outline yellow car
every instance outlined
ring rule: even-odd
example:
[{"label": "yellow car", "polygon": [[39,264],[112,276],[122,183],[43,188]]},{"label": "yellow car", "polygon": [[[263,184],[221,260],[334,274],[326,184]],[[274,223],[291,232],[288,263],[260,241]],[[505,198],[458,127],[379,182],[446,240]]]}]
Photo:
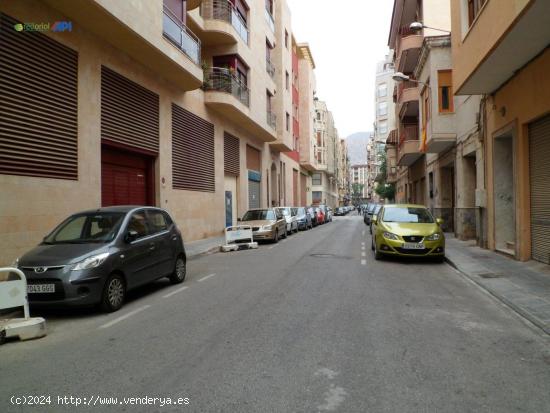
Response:
[{"label": "yellow car", "polygon": [[445,240],[441,225],[443,220],[434,218],[430,212],[425,206],[408,204],[383,205],[377,216],[372,217],[372,250],[374,251],[376,260],[381,259],[384,255],[426,257],[433,257],[442,262],[445,256]]}]

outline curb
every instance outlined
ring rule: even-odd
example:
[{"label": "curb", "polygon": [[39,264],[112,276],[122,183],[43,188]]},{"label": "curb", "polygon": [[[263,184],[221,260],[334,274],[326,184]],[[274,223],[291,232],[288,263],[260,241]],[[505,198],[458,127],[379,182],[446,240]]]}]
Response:
[{"label": "curb", "polygon": [[204,256],[213,254],[220,251],[220,246],[214,246],[204,251],[202,251],[192,255],[187,255],[187,259],[190,260],[191,260]]},{"label": "curb", "polygon": [[550,328],[526,311],[509,300],[488,288],[477,280],[471,275],[462,270],[449,258],[445,255],[445,260],[447,264],[448,264],[459,272],[484,290],[492,296],[497,299],[526,320],[537,327],[541,330],[548,335],[550,335]]}]

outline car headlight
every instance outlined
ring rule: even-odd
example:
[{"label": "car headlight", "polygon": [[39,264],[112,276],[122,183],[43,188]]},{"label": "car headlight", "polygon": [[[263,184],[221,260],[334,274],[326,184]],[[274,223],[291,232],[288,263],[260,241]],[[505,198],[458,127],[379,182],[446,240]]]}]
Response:
[{"label": "car headlight", "polygon": [[436,241],[441,239],[441,234],[439,233],[435,233],[431,235],[427,237],[426,236],[426,240],[431,241]]},{"label": "car headlight", "polygon": [[272,230],[272,225],[265,225],[261,228],[263,229],[261,230],[268,231]]},{"label": "car headlight", "polygon": [[110,254],[107,252],[89,257],[78,263],[74,265],[72,269],[72,271],[89,269],[97,267],[103,263],[107,258]]},{"label": "car headlight", "polygon": [[19,258],[17,258],[12,262],[11,267],[18,268],[19,262]]},{"label": "car headlight", "polygon": [[384,232],[383,235],[384,238],[391,240],[399,240],[399,237],[395,234],[388,232]]}]

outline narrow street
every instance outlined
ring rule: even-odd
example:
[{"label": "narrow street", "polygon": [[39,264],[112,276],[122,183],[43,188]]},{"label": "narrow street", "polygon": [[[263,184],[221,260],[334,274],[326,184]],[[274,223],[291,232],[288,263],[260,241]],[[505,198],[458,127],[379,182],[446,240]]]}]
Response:
[{"label": "narrow street", "polygon": [[[49,336],[37,341],[8,343],[0,348],[0,408],[1,412],[38,411],[76,411],[74,406],[57,404],[57,396],[95,397],[188,397],[188,406],[78,406],[79,411],[296,412],[469,412],[549,411],[550,355],[548,338],[447,265],[421,261],[374,260],[369,232],[361,217],[348,215],[315,229],[292,236],[278,244],[264,244],[257,250],[203,256],[189,262],[186,282],[172,287],[165,279],[133,293],[123,310],[107,315],[87,310],[73,311],[70,316],[61,311],[38,312],[48,319]],[[16,406],[9,403],[12,395],[52,395],[52,404],[39,406]]]}]

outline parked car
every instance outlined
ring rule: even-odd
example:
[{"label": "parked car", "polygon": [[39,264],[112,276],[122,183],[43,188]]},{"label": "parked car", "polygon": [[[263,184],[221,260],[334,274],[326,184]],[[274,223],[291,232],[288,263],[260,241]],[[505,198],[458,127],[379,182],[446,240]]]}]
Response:
[{"label": "parked car", "polygon": [[370,234],[372,234],[372,217],[377,216],[382,206],[381,204],[376,204],[374,209],[370,218],[370,222],[369,226]]},{"label": "parked car", "polygon": [[445,251],[445,240],[441,225],[443,221],[439,219],[435,219],[427,208],[421,205],[398,204],[383,206],[377,216],[373,217],[373,231],[371,247],[375,254],[375,259],[379,260],[385,255],[404,256],[433,257],[440,261],[444,261]]},{"label": "parked car", "polygon": [[325,223],[325,215],[323,211],[320,207],[315,207],[315,211],[317,218],[317,223],[320,225]]},{"label": "parked car", "polygon": [[363,215],[364,221],[364,222],[366,225],[370,225],[371,219],[377,204],[373,203],[369,203],[367,208]]},{"label": "parked car", "polygon": [[334,215],[337,216],[341,216],[345,215],[344,212],[344,208],[342,207],[337,207],[334,212]]},{"label": "parked car", "polygon": [[267,208],[263,209],[252,209],[247,211],[242,218],[238,220],[241,225],[251,225],[253,233],[253,238],[255,241],[264,240],[270,240],[277,243],[280,237],[286,238],[288,233],[287,228],[287,222],[281,211],[276,208]]},{"label": "parked car", "polygon": [[291,233],[298,232],[298,225],[296,217],[296,212],[297,212],[296,208],[288,207],[278,207],[277,209],[282,213],[286,221],[287,225],[287,232],[291,234]]},{"label": "parked car", "polygon": [[301,230],[307,230],[313,228],[312,218],[308,210],[308,208],[304,207],[298,207],[297,210],[296,219],[298,224],[298,228]]},{"label": "parked car", "polygon": [[312,224],[314,228],[320,224],[318,221],[318,216],[316,212],[315,207],[311,206],[310,207],[306,207],[306,208],[310,215],[312,220]]},{"label": "parked car", "polygon": [[323,223],[326,223],[331,222],[332,218],[332,216],[329,212],[329,208],[326,205],[322,204],[318,206],[321,210],[323,214],[324,218]]},{"label": "parked car", "polygon": [[124,303],[127,291],[163,277],[168,277],[172,283],[182,283],[186,275],[186,254],[181,233],[166,210],[151,207],[117,206],[80,212],[70,216],[45,237],[41,243],[16,261],[17,267],[25,273],[28,285],[28,297],[31,307],[42,306],[84,306],[99,305],[103,311],[112,312],[121,308]]},{"label": "parked car", "polygon": [[333,212],[332,208],[328,207],[326,209],[326,214],[328,222],[332,222]]}]

